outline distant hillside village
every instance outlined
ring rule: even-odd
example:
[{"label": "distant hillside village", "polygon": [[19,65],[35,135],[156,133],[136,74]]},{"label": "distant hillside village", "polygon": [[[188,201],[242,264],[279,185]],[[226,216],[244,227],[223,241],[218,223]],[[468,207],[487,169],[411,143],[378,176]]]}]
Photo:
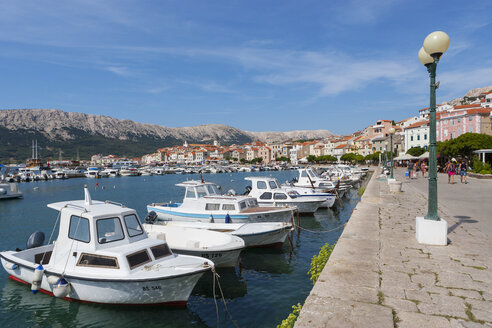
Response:
[{"label": "distant hillside village", "polygon": [[[373,125],[347,136],[335,136],[319,140],[276,143],[265,143],[257,141],[240,145],[221,146],[216,140],[213,144],[190,144],[186,142],[181,146],[176,146],[157,149],[155,152],[133,160],[143,164],[159,163],[178,164],[201,164],[227,161],[248,162],[256,161],[268,164],[280,160],[289,160],[293,164],[306,162],[309,156],[319,157],[327,155],[334,156],[339,160],[344,154],[351,153],[365,156],[378,152],[390,151],[390,141],[389,130],[393,127],[396,131],[393,137],[393,150],[396,154],[405,153],[411,148],[416,147],[428,148],[429,142],[429,108],[419,109],[419,115],[397,122],[390,120],[379,120]],[[445,141],[469,132],[492,135],[492,92],[483,92],[470,103],[462,105],[451,105],[447,103],[437,105],[437,141]],[[95,155],[90,159],[93,165],[108,165],[123,160],[112,155],[105,156]]]}]

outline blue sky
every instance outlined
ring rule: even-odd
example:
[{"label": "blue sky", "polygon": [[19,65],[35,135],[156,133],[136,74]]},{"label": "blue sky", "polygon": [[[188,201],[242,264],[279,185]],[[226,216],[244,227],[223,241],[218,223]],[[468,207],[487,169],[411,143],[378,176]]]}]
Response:
[{"label": "blue sky", "polygon": [[284,131],[300,129],[325,129],[341,134],[354,132],[382,119],[400,120],[417,114],[419,108],[428,107],[428,77],[426,69],[418,61],[417,54],[426,35],[435,30],[442,30],[450,34],[451,42],[438,67],[438,78],[441,82],[437,101],[441,102],[461,96],[471,88],[492,85],[492,45],[490,41],[492,1],[400,1],[396,0],[294,1],[285,0],[211,1],[124,1],[22,1],[0,0],[0,108],[58,108],[65,111],[95,114],[174,127],[219,123],[251,131]]}]

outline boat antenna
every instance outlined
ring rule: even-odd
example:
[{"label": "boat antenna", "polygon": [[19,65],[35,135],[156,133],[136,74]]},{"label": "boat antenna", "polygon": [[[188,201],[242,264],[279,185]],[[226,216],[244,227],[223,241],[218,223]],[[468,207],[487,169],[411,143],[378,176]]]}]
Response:
[{"label": "boat antenna", "polygon": [[84,201],[85,205],[92,205],[92,200],[90,194],[88,190],[87,185],[84,185],[84,193],[85,197]]}]

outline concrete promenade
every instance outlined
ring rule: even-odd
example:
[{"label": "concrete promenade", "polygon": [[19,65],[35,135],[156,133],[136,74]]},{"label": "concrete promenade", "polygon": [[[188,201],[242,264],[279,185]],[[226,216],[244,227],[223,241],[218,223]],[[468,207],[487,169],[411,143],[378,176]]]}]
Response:
[{"label": "concrete promenade", "polygon": [[415,234],[415,216],[426,216],[428,180],[421,177],[411,180],[405,179],[400,168],[395,175],[399,181],[403,181],[403,193],[390,193],[386,181],[379,181],[377,173],[373,175],[360,202],[354,211],[329,260],[307,300],[296,323],[295,327],[453,327],[492,327],[492,180],[469,179],[469,184],[460,184],[459,177],[454,185],[447,185],[447,176],[438,175],[439,215],[448,222],[448,246],[430,246],[417,244]]}]

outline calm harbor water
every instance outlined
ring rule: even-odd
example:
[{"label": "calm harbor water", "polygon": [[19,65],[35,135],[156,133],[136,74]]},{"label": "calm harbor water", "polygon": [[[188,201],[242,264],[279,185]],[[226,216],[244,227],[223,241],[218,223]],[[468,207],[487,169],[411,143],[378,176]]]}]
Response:
[{"label": "calm harbor water", "polygon": [[[219,270],[220,282],[227,305],[227,312],[216,287],[219,327],[274,327],[286,318],[294,304],[303,303],[312,288],[312,284],[307,273],[310,267],[310,260],[326,242],[335,243],[343,230],[324,232],[338,227],[348,220],[359,199],[356,190],[351,190],[350,198],[344,197],[343,202],[334,209],[320,210],[313,216],[301,216],[301,226],[309,230],[293,232],[292,243],[286,242],[281,250],[257,249],[242,251],[239,267]],[[204,275],[195,288],[185,309],[177,309],[158,307],[127,307],[84,304],[66,301],[42,294],[32,295],[28,286],[9,280],[6,272],[1,267],[0,276],[0,321],[3,327],[133,327],[137,326],[156,327],[217,327],[217,312],[212,289],[212,274]],[[93,199],[117,201],[137,210],[142,221],[146,215],[146,205],[153,202],[172,201],[182,201],[184,190],[173,185],[187,179],[199,179],[199,175],[166,175],[160,176],[89,179],[84,178],[25,183],[19,185],[24,194],[24,199],[0,202],[0,250],[24,248],[31,233],[38,230],[43,231],[48,239],[58,213],[46,207],[48,203],[67,200],[83,199],[83,185],[88,184]],[[242,194],[248,184],[243,177],[255,175],[272,175],[282,182],[290,180],[298,174],[295,170],[294,171],[264,172],[204,175],[205,180],[214,182],[221,186],[223,191],[233,189]]]}]

